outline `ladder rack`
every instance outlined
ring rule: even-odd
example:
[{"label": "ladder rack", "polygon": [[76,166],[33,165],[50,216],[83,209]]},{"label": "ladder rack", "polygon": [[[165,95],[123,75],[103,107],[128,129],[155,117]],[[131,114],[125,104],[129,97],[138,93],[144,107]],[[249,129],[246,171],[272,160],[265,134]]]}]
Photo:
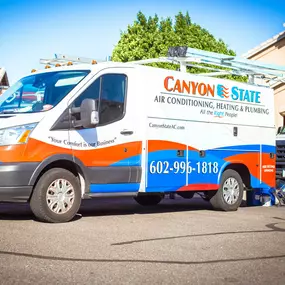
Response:
[{"label": "ladder rack", "polygon": [[[266,85],[271,87],[280,83],[285,83],[285,66],[276,65],[263,63],[258,61],[246,59],[241,57],[206,51],[183,46],[184,47],[169,47],[167,57],[163,57],[127,62],[133,64],[139,64],[160,63],[162,62],[176,64],[179,66],[179,71],[186,72],[186,67],[194,67],[209,70],[213,72],[199,73],[199,75],[208,76],[234,75],[243,76],[248,76],[248,80],[250,84]],[[41,59],[39,63],[50,65],[60,66],[75,64],[95,64],[99,62],[91,58],[72,56],[68,56],[60,54],[55,54],[55,58],[51,59]],[[216,67],[203,66],[203,64],[211,65]],[[104,61],[110,61],[110,57],[109,57]]]},{"label": "ladder rack", "polygon": [[64,66],[76,64],[96,64],[99,62],[109,61],[109,57],[104,60],[98,61],[92,58],[82,57],[65,55],[63,54],[55,54],[55,57],[51,59],[40,59],[40,63],[43,64],[47,65],[60,66]]},{"label": "ladder rack", "polygon": [[[276,65],[263,63],[258,61],[246,59],[241,57],[233,56],[186,47],[169,47],[167,57],[163,57],[156,59],[151,59],[132,61],[132,63],[144,64],[151,63],[166,62],[180,65],[179,71],[186,72],[186,67],[193,67],[211,70],[214,72],[200,73],[198,75],[207,76],[235,75],[242,76],[248,76],[249,82],[253,84],[257,84],[256,78],[257,79],[266,81],[265,85],[272,86],[281,83],[285,83],[285,66]],[[216,66],[216,68],[202,65],[201,64]],[[221,68],[226,68],[226,70]]]}]

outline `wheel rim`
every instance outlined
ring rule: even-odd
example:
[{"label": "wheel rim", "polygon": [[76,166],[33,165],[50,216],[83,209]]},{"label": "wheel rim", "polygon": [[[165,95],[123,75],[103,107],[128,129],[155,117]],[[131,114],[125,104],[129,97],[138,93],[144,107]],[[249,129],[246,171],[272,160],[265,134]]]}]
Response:
[{"label": "wheel rim", "polygon": [[58,179],[54,181],[53,181],[48,188],[46,198],[47,204],[50,210],[55,213],[58,214],[63,214],[69,211],[69,210],[72,206],[74,202],[75,191],[71,183],[68,181],[64,179]]},{"label": "wheel rim", "polygon": [[235,178],[231,177],[224,182],[223,187],[223,196],[226,203],[231,205],[237,202],[240,192],[240,187],[238,182]]}]

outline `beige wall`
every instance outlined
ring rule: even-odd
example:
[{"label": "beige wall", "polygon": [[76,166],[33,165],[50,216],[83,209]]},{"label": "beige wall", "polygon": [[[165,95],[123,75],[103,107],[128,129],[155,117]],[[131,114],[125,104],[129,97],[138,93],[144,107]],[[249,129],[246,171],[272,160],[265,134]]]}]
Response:
[{"label": "beige wall", "polygon": [[285,37],[263,50],[249,57],[249,59],[258,60],[262,61],[266,63],[276,64],[281,65],[285,65]]},{"label": "beige wall", "polygon": [[[285,37],[281,39],[276,43],[275,43],[263,50],[247,58],[255,60],[259,60],[265,63],[281,65],[285,66]],[[275,100],[275,120],[276,128],[283,125],[283,118],[280,114],[280,112],[284,112],[284,117],[285,115],[285,84],[281,84],[274,88]]]},{"label": "beige wall", "polygon": [[281,113],[279,112],[284,112],[283,114],[285,117],[285,83],[274,90],[275,98],[275,116],[276,128],[283,126],[283,116],[279,114]]}]

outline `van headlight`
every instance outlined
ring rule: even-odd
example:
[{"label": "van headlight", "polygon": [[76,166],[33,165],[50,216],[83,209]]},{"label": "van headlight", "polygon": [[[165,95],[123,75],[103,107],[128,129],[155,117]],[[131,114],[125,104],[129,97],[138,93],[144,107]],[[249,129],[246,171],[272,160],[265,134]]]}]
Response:
[{"label": "van headlight", "polygon": [[11,127],[10,128],[0,129],[0,146],[9,145],[21,144],[25,144],[27,142],[30,135],[32,131],[38,123],[32,123],[34,124],[29,124]]}]

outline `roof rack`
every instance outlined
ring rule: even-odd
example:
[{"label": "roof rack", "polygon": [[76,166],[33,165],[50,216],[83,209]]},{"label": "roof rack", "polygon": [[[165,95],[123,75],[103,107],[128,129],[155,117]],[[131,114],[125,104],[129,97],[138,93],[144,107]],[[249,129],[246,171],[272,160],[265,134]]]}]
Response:
[{"label": "roof rack", "polygon": [[98,61],[92,58],[83,57],[73,56],[61,54],[55,54],[55,57],[51,59],[40,59],[40,63],[43,64],[57,66],[64,66],[78,64],[96,64],[99,62],[109,61],[110,57],[107,57],[106,60],[104,60]]},{"label": "roof rack", "polygon": [[[272,86],[281,83],[285,83],[285,66],[276,65],[263,63],[258,61],[246,59],[241,57],[233,56],[191,48],[184,46],[179,46],[175,47],[169,47],[167,57],[161,57],[127,62],[134,64],[144,64],[165,62],[179,65],[179,70],[186,73],[186,67],[194,67],[209,70],[213,72],[199,73],[199,75],[208,76],[236,75],[241,76],[248,76],[248,81],[252,84]],[[40,63],[57,66],[86,63],[89,64],[97,64],[96,60],[89,58],[72,56],[68,56],[60,54],[55,54],[55,58],[51,59],[41,59]],[[111,57],[107,57],[105,61],[110,61]],[[202,65],[204,64],[211,65],[211,67]]]},{"label": "roof rack", "polygon": [[[285,83],[285,66],[276,65],[263,63],[258,61],[246,59],[241,57],[227,55],[183,46],[178,47],[169,47],[167,57],[163,57],[151,59],[132,61],[132,63],[146,64],[151,63],[166,62],[180,65],[179,71],[186,72],[186,67],[193,67],[210,70],[213,72],[199,73],[199,75],[210,76],[233,75],[244,76],[248,76],[250,83],[255,84],[272,86],[278,83]],[[201,65],[202,63],[217,67],[212,67]],[[264,80],[263,84],[260,81]]]}]

